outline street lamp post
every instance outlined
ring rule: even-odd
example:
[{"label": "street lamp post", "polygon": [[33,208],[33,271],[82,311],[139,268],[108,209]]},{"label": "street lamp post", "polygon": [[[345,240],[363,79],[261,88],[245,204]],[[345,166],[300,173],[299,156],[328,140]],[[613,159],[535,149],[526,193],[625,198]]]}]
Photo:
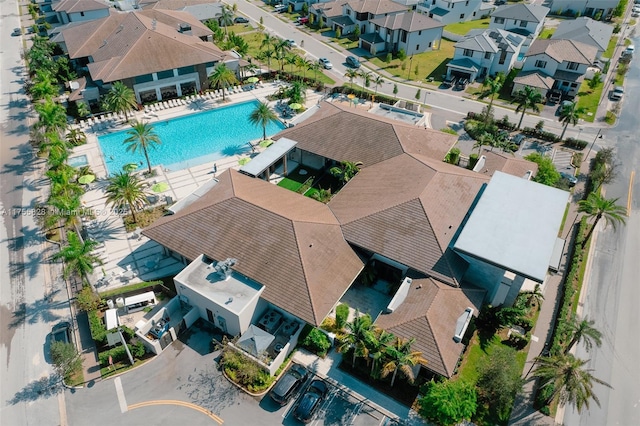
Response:
[{"label": "street lamp post", "polygon": [[410,58],[410,62],[408,70],[407,79],[408,80],[410,80],[410,75],[412,66],[413,54]]},{"label": "street lamp post", "polygon": [[594,146],[597,139],[602,139],[603,137],[603,135],[601,133],[601,129],[598,129],[598,132],[591,145],[585,157],[585,160],[587,160],[591,151]]}]

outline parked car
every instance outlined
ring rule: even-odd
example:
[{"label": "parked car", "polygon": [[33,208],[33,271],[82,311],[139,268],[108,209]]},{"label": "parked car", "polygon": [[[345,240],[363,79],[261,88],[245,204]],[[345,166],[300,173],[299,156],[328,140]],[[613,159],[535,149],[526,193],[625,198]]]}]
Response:
[{"label": "parked car", "polygon": [[612,91],[610,96],[611,100],[616,101],[620,101],[623,99],[624,95],[624,88],[621,86],[616,86],[613,91]]},{"label": "parked car", "polygon": [[234,19],[234,23],[239,24],[245,24],[249,22],[250,21],[246,18],[241,16],[239,16]]},{"label": "parked car", "polygon": [[622,53],[621,56],[624,57],[632,57],[635,51],[635,46],[633,45],[628,45]]},{"label": "parked car", "polygon": [[561,102],[560,103],[556,111],[556,115],[558,116],[560,115],[562,110],[573,105],[573,102],[569,100],[565,100]]},{"label": "parked car", "polygon": [[359,68],[361,65],[359,61],[356,57],[352,56],[347,56],[346,59],[346,63],[349,67],[354,68]]},{"label": "parked car", "polygon": [[468,83],[468,79],[464,78],[460,77],[462,78],[458,78],[455,84],[455,89],[458,90],[464,90],[466,87]]},{"label": "parked car", "polygon": [[564,172],[560,172],[560,174],[561,178],[567,180],[569,184],[569,186],[573,187],[574,186],[577,184],[578,180],[574,175]]},{"label": "parked car", "polygon": [[505,0],[496,0],[494,4],[498,6],[506,4],[508,2]]},{"label": "parked car", "polygon": [[299,24],[303,25],[308,23],[309,22],[309,18],[307,17],[299,17],[297,21]]},{"label": "parked car", "polygon": [[328,390],[326,383],[322,380],[316,378],[309,386],[304,394],[302,395],[294,412],[294,417],[298,420],[304,423],[309,423],[313,418],[327,394]]},{"label": "parked car", "polygon": [[287,6],[286,6],[283,4],[278,4],[274,6],[274,11],[278,13],[283,12],[286,10],[287,10]]},{"label": "parked car", "polygon": [[563,93],[559,90],[553,89],[552,90],[548,92],[547,98],[550,103],[554,104],[558,103],[561,99]]},{"label": "parked car", "polygon": [[318,61],[323,68],[326,69],[332,69],[332,63],[326,58],[319,58]]},{"label": "parked car", "polygon": [[526,135],[521,133],[519,134],[517,134],[512,137],[511,138],[511,142],[519,146],[526,140]]},{"label": "parked car", "polygon": [[449,75],[444,77],[442,85],[445,87],[451,87],[455,84],[456,80],[456,79],[453,75]]},{"label": "parked car", "polygon": [[292,48],[297,48],[298,46],[296,42],[294,40],[290,39],[286,41],[289,47]]},{"label": "parked car", "polygon": [[12,31],[11,35],[14,36],[18,36],[22,35],[22,31],[21,28],[16,28]]},{"label": "parked car", "polygon": [[308,371],[302,366],[294,363],[289,369],[278,381],[269,394],[273,401],[282,406],[286,405],[291,399],[293,395],[297,392],[308,377]]},{"label": "parked car", "polygon": [[64,321],[55,325],[52,329],[51,335],[52,341],[56,341],[66,343],[71,343],[71,326],[69,322]]}]

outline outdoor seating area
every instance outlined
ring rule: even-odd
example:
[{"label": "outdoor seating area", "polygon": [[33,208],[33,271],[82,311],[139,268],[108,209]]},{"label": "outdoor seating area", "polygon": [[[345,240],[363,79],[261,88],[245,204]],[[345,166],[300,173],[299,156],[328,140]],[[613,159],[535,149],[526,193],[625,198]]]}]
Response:
[{"label": "outdoor seating area", "polygon": [[[281,100],[279,100],[274,107],[277,112],[284,118],[290,118],[294,117],[297,113],[296,109],[302,109],[300,104],[290,104],[292,105],[287,104]],[[298,106],[298,108],[293,107]]]}]

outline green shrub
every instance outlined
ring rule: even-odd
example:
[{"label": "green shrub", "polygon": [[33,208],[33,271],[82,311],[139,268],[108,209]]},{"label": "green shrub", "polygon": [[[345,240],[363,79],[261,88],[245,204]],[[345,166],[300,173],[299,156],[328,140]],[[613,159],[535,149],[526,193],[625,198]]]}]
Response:
[{"label": "green shrub", "polygon": [[449,127],[445,127],[440,129],[441,132],[450,134],[454,135],[458,135],[457,131]]},{"label": "green shrub", "polygon": [[319,356],[325,356],[327,352],[331,346],[328,336],[323,332],[317,328],[313,328],[304,340],[303,339],[302,345],[309,350],[313,352]]},{"label": "green shrub", "polygon": [[472,153],[469,157],[469,162],[467,167],[472,170],[474,168],[478,161],[478,154],[476,153]]},{"label": "green shrub", "polygon": [[106,337],[107,331],[102,319],[98,317],[98,312],[94,310],[87,313],[90,327],[91,336],[98,346],[103,346],[107,344]]},{"label": "green shrub", "polygon": [[120,345],[109,350],[101,352],[98,354],[100,364],[103,368],[109,366],[109,357],[111,356],[112,360],[114,364],[121,361],[126,360],[127,356],[124,346]]},{"label": "green shrub", "polygon": [[531,330],[532,329],[534,325],[533,320],[525,317],[519,317],[514,320],[513,325],[521,327],[527,332]]},{"label": "green shrub", "polygon": [[457,165],[459,161],[461,152],[459,148],[453,147],[447,154],[444,161],[450,164]]},{"label": "green shrub", "polygon": [[406,52],[402,47],[397,53],[397,57],[400,61],[404,61],[406,58],[407,57]]},{"label": "green shrub", "polygon": [[507,344],[518,350],[524,349],[526,347],[530,340],[530,336],[527,332],[527,335],[522,335],[518,333],[514,333],[512,332],[508,339]]},{"label": "green shrub", "polygon": [[349,313],[349,308],[348,304],[344,303],[340,303],[336,308],[336,328],[340,330],[344,328],[347,322],[348,317]]},{"label": "green shrub", "polygon": [[251,392],[259,392],[268,388],[275,379],[269,373],[252,360],[239,352],[232,349],[227,348],[223,351],[220,363],[225,372],[229,378],[239,385],[247,389]]},{"label": "green shrub", "polygon": [[570,148],[578,149],[579,150],[583,150],[588,144],[588,142],[583,140],[576,139],[572,137],[568,137],[570,138],[565,139],[564,145]]}]

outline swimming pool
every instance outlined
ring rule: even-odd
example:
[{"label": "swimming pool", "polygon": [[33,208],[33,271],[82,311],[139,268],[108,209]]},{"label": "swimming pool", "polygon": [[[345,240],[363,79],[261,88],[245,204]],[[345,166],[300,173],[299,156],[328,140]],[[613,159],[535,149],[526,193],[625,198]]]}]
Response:
[{"label": "swimming pool", "polygon": [[[160,165],[171,170],[178,170],[217,160],[224,157],[242,153],[251,149],[248,142],[262,137],[262,127],[250,123],[249,117],[259,101],[252,101],[214,109],[177,118],[153,123],[154,130],[162,143],[149,150],[149,156],[152,166]],[[144,162],[141,167],[146,167],[146,161],[142,153],[130,153],[122,142],[129,136],[126,130],[99,136],[98,139],[109,175],[121,171],[124,164]],[[273,135],[286,127],[279,122],[267,125],[267,135]]]}]

